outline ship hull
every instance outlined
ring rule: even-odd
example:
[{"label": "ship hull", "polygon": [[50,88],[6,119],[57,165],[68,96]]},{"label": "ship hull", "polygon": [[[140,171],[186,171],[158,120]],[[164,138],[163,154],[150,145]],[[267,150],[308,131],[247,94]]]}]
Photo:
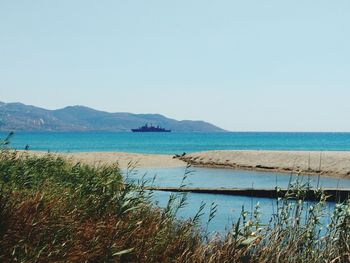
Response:
[{"label": "ship hull", "polygon": [[150,125],[150,126],[146,123],[145,125],[134,129],[131,129],[132,132],[169,132],[172,130],[168,130],[159,126],[160,125],[156,126]]},{"label": "ship hull", "polygon": [[158,131],[154,130],[145,130],[131,129],[132,132],[145,133],[143,132],[150,133],[158,133],[171,132],[171,130]]}]

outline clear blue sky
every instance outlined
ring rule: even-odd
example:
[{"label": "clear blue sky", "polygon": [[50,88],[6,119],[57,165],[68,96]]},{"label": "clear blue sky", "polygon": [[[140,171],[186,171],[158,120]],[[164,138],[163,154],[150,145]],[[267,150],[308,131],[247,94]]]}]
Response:
[{"label": "clear blue sky", "polygon": [[9,102],[18,101],[52,109],[79,104],[113,112],[158,113],[177,119],[203,119],[230,130],[241,131],[350,131],[350,1],[292,0],[219,1],[192,0],[96,1],[81,0],[35,1],[0,0],[0,101]]}]

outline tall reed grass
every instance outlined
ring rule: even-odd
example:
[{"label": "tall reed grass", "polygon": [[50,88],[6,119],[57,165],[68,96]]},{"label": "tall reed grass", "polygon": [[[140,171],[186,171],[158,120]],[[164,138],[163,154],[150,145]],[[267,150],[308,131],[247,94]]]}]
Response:
[{"label": "tall reed grass", "polygon": [[[326,196],[320,191],[321,201],[310,206],[303,201],[304,192],[301,185],[294,186],[300,189],[295,197],[296,190],[291,191],[291,195],[277,201],[276,210],[268,225],[263,225],[260,220],[261,210],[258,203],[251,214],[242,209],[239,219],[232,224],[232,229],[223,237],[208,234],[207,227],[200,225],[205,203],[192,218],[185,221],[176,219],[178,211],[187,204],[187,194],[171,195],[165,208],[155,207],[151,202],[152,193],[144,189],[145,183],[136,184],[125,181],[117,165],[93,167],[80,163],[76,163],[51,154],[39,157],[26,152],[19,152],[9,149],[8,144],[3,140],[0,153],[0,262],[350,262],[350,200],[337,204],[329,219],[329,224],[324,226],[322,218],[327,213],[326,204]],[[218,208],[212,203],[207,223],[213,219]],[[184,181],[180,187],[187,186]]]}]

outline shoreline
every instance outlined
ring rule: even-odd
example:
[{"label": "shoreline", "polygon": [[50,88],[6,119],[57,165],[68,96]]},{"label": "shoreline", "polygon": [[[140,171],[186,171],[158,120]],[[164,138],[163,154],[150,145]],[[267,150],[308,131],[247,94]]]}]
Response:
[{"label": "shoreline", "polygon": [[[70,161],[76,162],[80,162],[86,164],[95,166],[102,165],[108,165],[117,164],[121,169],[130,167],[135,168],[163,168],[180,167],[184,167],[188,164],[181,160],[173,158],[173,155],[159,154],[128,153],[126,152],[78,152],[70,153],[50,152],[49,154],[65,158]],[[38,151],[28,151],[28,153],[38,156],[42,156],[48,154],[48,152]],[[24,151],[19,151],[19,153],[27,153]]]},{"label": "shoreline", "polygon": [[172,155],[158,154],[129,153],[125,152],[81,152],[79,153],[74,153],[64,154],[69,158],[74,159],[90,165],[107,164],[114,164],[118,163],[120,168],[126,168],[130,167],[137,168],[162,168],[181,167],[186,166],[186,162],[178,159],[174,159]]},{"label": "shoreline", "polygon": [[289,173],[293,172],[307,175],[333,177],[350,179],[350,151],[278,151],[256,150],[215,150],[188,154],[178,158],[196,167],[217,168],[233,169],[250,170],[266,172],[276,172]]},{"label": "shoreline", "polygon": [[[102,165],[117,164],[122,168],[126,168],[130,166],[137,168],[161,168],[184,167],[189,164],[195,167],[199,167],[227,169],[248,170],[266,172],[299,173],[306,175],[320,176],[342,178],[350,179],[350,151],[322,151],[277,151],[255,150],[217,150],[215,151],[209,151],[192,153],[176,157],[172,155],[162,154],[151,154],[118,152],[88,152],[66,153],[50,153],[52,154],[62,156],[75,162],[81,162],[90,165]],[[48,154],[45,152],[28,151],[32,154],[39,155]]]}]

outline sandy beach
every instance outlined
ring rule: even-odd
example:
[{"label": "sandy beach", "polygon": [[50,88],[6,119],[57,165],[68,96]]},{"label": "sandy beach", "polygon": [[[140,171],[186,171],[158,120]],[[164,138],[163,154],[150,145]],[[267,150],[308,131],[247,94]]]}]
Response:
[{"label": "sandy beach", "polygon": [[117,163],[122,168],[126,168],[130,163],[138,168],[151,167],[157,168],[158,167],[177,167],[186,166],[185,162],[181,160],[172,158],[172,155],[144,154],[135,153],[115,152],[86,152],[82,153],[63,154],[69,158],[80,161],[84,163],[92,165],[101,164],[113,164]]},{"label": "sandy beach", "polygon": [[[69,159],[75,162],[82,162],[90,165],[109,164],[113,164],[118,163],[121,168],[126,168],[130,163],[137,168],[184,167],[188,163],[194,166],[214,168],[246,169],[251,170],[282,172],[289,172],[293,171],[305,174],[318,175],[345,178],[350,178],[350,152],[344,152],[326,151],[322,152],[314,151],[276,151],[254,150],[240,151],[227,150],[223,151],[212,151],[192,153],[175,159],[172,155],[148,154],[117,152],[93,152],[71,153],[56,153]],[[30,152],[36,154],[46,154],[43,152]]]},{"label": "sandy beach", "polygon": [[[80,152],[78,153],[50,153],[52,154],[62,156],[74,162],[81,162],[90,165],[100,165],[118,164],[120,168],[127,168],[130,164],[134,167],[139,168],[144,168],[175,167],[186,167],[186,162],[178,159],[174,159],[172,155],[145,154],[134,153],[118,152]],[[47,154],[47,152],[35,151],[31,151],[28,153],[41,156]]]},{"label": "sandy beach", "polygon": [[226,150],[224,151],[211,151],[188,154],[180,158],[184,161],[196,166],[200,166],[216,168],[224,168],[245,169],[282,172],[299,171],[305,174],[318,175],[337,177],[350,178],[350,152],[322,151],[324,152],[314,151],[274,151],[258,150],[236,151]]}]

